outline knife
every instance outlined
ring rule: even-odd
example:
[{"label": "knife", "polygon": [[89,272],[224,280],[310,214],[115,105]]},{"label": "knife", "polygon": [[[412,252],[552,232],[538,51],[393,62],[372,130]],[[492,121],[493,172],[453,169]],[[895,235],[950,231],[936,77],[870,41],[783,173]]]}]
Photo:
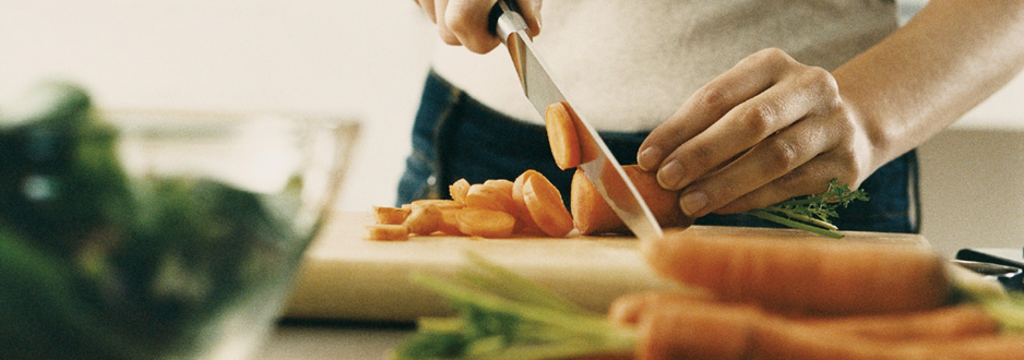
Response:
[{"label": "knife", "polygon": [[[663,236],[663,231],[636,188],[594,127],[587,122],[582,115],[577,112],[573,117],[583,152],[579,167],[618,216],[639,239],[655,239]],[[537,53],[532,41],[526,32],[528,27],[514,0],[499,0],[492,9],[489,18],[491,31],[497,36],[509,51],[520,81],[526,95],[543,119],[547,107],[552,104],[563,101],[571,105],[549,74],[547,65]]]}]

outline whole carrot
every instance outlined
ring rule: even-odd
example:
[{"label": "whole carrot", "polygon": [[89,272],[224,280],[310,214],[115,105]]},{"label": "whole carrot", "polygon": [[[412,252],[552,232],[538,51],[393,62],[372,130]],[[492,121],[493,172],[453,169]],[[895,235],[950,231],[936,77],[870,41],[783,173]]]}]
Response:
[{"label": "whole carrot", "polygon": [[[770,310],[792,314],[839,315],[905,312],[933,309],[947,303],[953,291],[942,260],[931,251],[919,246],[818,239],[788,240],[759,238],[740,231],[722,236],[725,228],[714,230],[709,227],[666,232],[665,238],[642,243],[642,250],[648,261],[659,273],[683,283],[705,288],[723,301],[756,303]],[[708,231],[717,231],[715,237],[703,236]]]},{"label": "whole carrot", "polygon": [[[628,229],[622,221],[613,211],[594,186],[586,177],[581,169],[577,169],[571,184],[571,210],[575,226],[581,234],[616,233],[628,233]],[[635,165],[627,165],[622,168],[631,180],[659,223],[665,227],[689,227],[694,220],[686,216],[681,210],[678,204],[679,193],[661,188],[658,184],[654,173],[644,171]]]}]

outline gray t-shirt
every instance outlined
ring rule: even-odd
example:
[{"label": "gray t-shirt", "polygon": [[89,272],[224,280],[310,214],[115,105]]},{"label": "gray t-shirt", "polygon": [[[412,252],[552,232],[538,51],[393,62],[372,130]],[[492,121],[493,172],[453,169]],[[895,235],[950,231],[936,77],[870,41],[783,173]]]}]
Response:
[{"label": "gray t-shirt", "polygon": [[[704,1],[656,0],[548,0],[543,2],[541,34],[534,39],[538,52],[550,66],[552,74],[577,111],[584,114],[600,131],[640,131],[652,129],[674,113],[693,92],[752,53],[770,47],[780,48],[802,63],[832,70],[876,43],[899,27],[896,6],[894,0],[726,0]],[[474,54],[462,47],[438,44],[432,64],[440,75],[484,104],[504,114],[537,124],[544,121],[527,102],[519,85],[507,51],[502,45],[486,55]]]}]

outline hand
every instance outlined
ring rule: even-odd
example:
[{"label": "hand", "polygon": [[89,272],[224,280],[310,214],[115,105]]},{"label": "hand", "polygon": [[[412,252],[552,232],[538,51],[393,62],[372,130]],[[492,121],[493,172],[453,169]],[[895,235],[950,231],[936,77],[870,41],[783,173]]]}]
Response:
[{"label": "hand", "polygon": [[855,108],[841,97],[835,78],[826,70],[799,63],[779,49],[766,49],[753,54],[700,89],[686,101],[674,115],[651,132],[638,151],[638,164],[647,171],[657,170],[658,182],[666,189],[681,190],[680,207],[688,216],[697,217],[711,213],[735,213],[771,205],[796,196],[823,192],[832,177],[855,188],[877,167],[871,163],[872,141]]},{"label": "hand", "polygon": [[[432,21],[437,24],[440,37],[447,44],[455,46],[461,45],[474,52],[483,54],[489,52],[500,44],[500,40],[491,33],[488,28],[488,16],[492,7],[496,4],[496,0],[414,0]],[[540,14],[541,0],[518,0],[521,14],[526,21],[529,28],[528,35],[532,37],[540,33]]]}]

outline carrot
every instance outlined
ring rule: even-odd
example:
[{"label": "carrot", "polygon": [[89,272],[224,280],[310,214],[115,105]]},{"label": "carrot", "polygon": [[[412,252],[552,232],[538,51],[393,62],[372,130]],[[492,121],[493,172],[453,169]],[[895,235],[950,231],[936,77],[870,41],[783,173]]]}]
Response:
[{"label": "carrot", "polygon": [[492,186],[507,194],[511,195],[514,185],[513,181],[508,180],[504,179],[488,179],[483,184],[488,186]]},{"label": "carrot", "polygon": [[538,172],[527,176],[524,180],[522,188],[523,200],[529,215],[538,228],[548,235],[554,237],[563,237],[573,230],[573,218],[562,201],[560,193],[556,187],[545,177]]},{"label": "carrot", "polygon": [[[648,262],[657,272],[683,283],[705,288],[724,301],[755,303],[773,311],[794,314],[818,314],[839,315],[918,311],[932,309],[945,304],[951,295],[950,281],[940,256],[920,246],[817,239],[766,239],[734,227],[730,236],[728,228],[703,227],[667,232],[664,238],[643,243],[642,250]],[[705,236],[711,230],[720,235],[713,238]]]},{"label": "carrot", "polygon": [[458,228],[462,233],[472,236],[478,236],[486,238],[505,238],[511,235],[515,225],[515,218],[510,214],[500,211],[472,207],[468,207],[455,213]]},{"label": "carrot", "polygon": [[421,235],[428,235],[439,230],[440,224],[443,220],[443,216],[441,210],[434,204],[429,203],[424,205],[414,207],[409,215],[403,223],[410,233]]},{"label": "carrot", "polygon": [[465,204],[465,198],[471,184],[467,180],[463,178],[453,183],[449,188],[450,195],[454,201]]},{"label": "carrot", "polygon": [[[1024,350],[1023,336],[999,336],[996,328],[978,329],[957,336],[926,331],[918,336],[891,338],[876,338],[822,324],[837,320],[821,319],[816,323],[810,323],[802,319],[791,319],[768,312],[755,306],[712,302],[687,298],[677,294],[655,293],[632,296],[618,300],[613,306],[613,313],[623,314],[622,306],[633,308],[626,310],[626,323],[634,323],[639,333],[636,357],[645,359],[694,358],[735,359],[761,358],[772,359],[957,359],[965,358],[994,359],[1019,358]],[[857,328],[867,328],[874,324],[885,328],[907,318],[905,314],[889,314],[865,318]],[[937,310],[936,314],[920,313],[921,319],[935,327],[948,326],[950,319],[946,317],[953,313],[954,321],[960,317],[955,311],[948,312]]]},{"label": "carrot", "polygon": [[[629,233],[628,228],[614,212],[594,186],[586,177],[581,169],[577,169],[571,184],[571,198],[570,202],[575,226],[582,234],[613,233]],[[681,210],[678,204],[678,193],[661,188],[657,181],[654,173],[644,171],[636,165],[626,165],[623,169],[632,182],[654,215],[656,220],[664,227],[687,227],[692,224],[693,219],[686,216]]]},{"label": "carrot", "polygon": [[454,200],[438,199],[423,199],[412,201],[409,205],[410,209],[420,206],[428,205],[428,204],[436,206],[440,209],[461,208],[465,206],[463,203],[458,202]]},{"label": "carrot", "polygon": [[464,209],[441,209],[442,218],[438,225],[438,231],[445,234],[452,235],[464,235],[458,227],[458,221],[457,214]]},{"label": "carrot", "polygon": [[519,216],[517,218],[517,233],[543,233],[539,228],[530,215],[529,211],[526,206],[525,200],[523,194],[523,186],[527,178],[540,173],[531,169],[525,171],[515,179],[513,183],[512,196],[517,208]]},{"label": "carrot", "polygon": [[376,224],[391,224],[393,225],[402,224],[409,215],[412,209],[389,207],[382,207],[374,206],[373,209]]},{"label": "carrot", "polygon": [[546,129],[550,147],[556,164],[560,169],[564,170],[578,166],[580,162],[581,154],[582,150],[576,128],[567,103],[565,101],[551,104],[545,109],[545,117]]},{"label": "carrot", "polygon": [[480,208],[505,212],[515,217],[518,212],[516,205],[512,197],[510,185],[507,189],[504,186],[492,184],[475,184],[470,186],[465,198],[465,204],[467,207]]},{"label": "carrot", "polygon": [[386,224],[374,224],[366,227],[367,231],[367,235],[366,239],[378,241],[404,241],[409,239],[409,231],[404,225]]},{"label": "carrot", "polygon": [[818,318],[805,320],[806,324],[830,331],[852,333],[868,338],[891,341],[926,338],[931,339],[951,339],[999,332],[999,324],[982,309],[974,305],[959,305],[929,311],[901,314],[865,315],[822,319]]}]

